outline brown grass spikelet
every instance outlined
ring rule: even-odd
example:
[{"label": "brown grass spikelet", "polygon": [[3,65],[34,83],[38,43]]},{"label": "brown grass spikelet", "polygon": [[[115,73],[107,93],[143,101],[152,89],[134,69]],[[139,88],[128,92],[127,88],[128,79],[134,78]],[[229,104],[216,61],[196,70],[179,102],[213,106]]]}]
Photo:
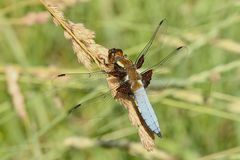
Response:
[{"label": "brown grass spikelet", "polygon": [[53,4],[47,3],[45,1],[41,0],[41,1],[53,17],[53,22],[57,25],[61,26],[64,30],[64,34],[66,38],[71,40],[72,42],[73,48],[78,58],[78,59],[86,68],[91,69],[91,61],[93,60],[96,62],[95,63],[99,64],[99,62],[97,58],[96,57],[95,58],[96,54],[92,54],[89,50],[91,47],[89,42],[91,41],[91,44],[95,44],[95,43],[93,39],[93,34],[82,25],[78,24],[75,24],[70,21],[67,21],[64,17],[63,12],[60,11],[57,6]]},{"label": "brown grass spikelet", "polygon": [[[92,62],[96,63],[101,70],[110,71],[114,69],[114,65],[106,65],[106,62],[108,62],[108,49],[96,43],[94,39],[95,37],[95,33],[86,28],[85,28],[83,24],[76,24],[72,22],[65,19],[62,12],[55,5],[47,4],[44,0],[40,0],[52,16],[55,24],[61,26],[64,30],[64,34],[65,38],[70,40],[72,42],[72,46],[75,53],[79,62],[81,62],[86,68],[91,69]],[[142,143],[145,149],[149,151],[153,150],[154,146],[154,138],[153,133],[149,132],[144,122],[139,115],[139,112],[135,103],[133,99],[129,97],[124,96],[120,94],[116,98],[128,111],[129,119],[134,127],[138,128],[138,133],[140,137]],[[116,86],[119,86],[121,82],[118,78],[109,75],[107,78],[108,85],[112,92],[112,95],[115,96],[116,94]]]},{"label": "brown grass spikelet", "polygon": [[[94,39],[95,37],[95,33],[85,28],[83,24],[80,23],[76,24],[72,23],[74,22],[69,21],[69,27],[76,37],[88,48],[94,51],[95,51],[94,48],[95,43]],[[91,57],[85,53],[73,38],[67,33],[69,32],[64,31],[64,35],[66,39],[68,39],[72,41],[72,45],[73,49],[76,54],[79,61],[79,62],[84,64],[86,68],[90,69],[91,67]]]}]

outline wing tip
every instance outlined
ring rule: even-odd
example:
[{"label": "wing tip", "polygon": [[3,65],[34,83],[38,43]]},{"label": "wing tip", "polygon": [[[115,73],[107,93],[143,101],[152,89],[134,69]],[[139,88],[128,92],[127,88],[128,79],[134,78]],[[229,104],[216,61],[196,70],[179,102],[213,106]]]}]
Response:
[{"label": "wing tip", "polygon": [[160,26],[166,21],[166,18],[162,19],[159,23],[159,27]]},{"label": "wing tip", "polygon": [[75,110],[81,106],[83,104],[79,104],[69,109],[68,112],[69,115]]}]

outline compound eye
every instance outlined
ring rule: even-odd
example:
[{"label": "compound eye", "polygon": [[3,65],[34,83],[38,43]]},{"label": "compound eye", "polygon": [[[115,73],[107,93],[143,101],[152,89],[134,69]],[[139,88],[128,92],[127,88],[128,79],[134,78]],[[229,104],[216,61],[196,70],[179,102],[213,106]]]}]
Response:
[{"label": "compound eye", "polygon": [[124,57],[123,52],[121,49],[116,49],[116,51],[115,55],[117,56]]},{"label": "compound eye", "polygon": [[115,49],[117,53],[118,52],[123,53],[122,49]]},{"label": "compound eye", "polygon": [[108,53],[111,54],[116,53],[116,49],[114,48],[110,49],[109,49]]},{"label": "compound eye", "polygon": [[115,53],[116,53],[116,49],[114,48],[110,49],[109,49],[108,53],[108,57],[109,61],[114,61]]}]

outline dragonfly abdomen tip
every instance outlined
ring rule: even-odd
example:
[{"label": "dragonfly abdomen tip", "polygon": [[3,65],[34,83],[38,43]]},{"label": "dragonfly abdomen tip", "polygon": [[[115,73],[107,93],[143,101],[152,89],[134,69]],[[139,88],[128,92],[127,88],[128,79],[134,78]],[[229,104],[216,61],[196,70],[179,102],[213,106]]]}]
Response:
[{"label": "dragonfly abdomen tip", "polygon": [[163,138],[162,133],[160,132],[158,133],[156,133],[158,137]]}]

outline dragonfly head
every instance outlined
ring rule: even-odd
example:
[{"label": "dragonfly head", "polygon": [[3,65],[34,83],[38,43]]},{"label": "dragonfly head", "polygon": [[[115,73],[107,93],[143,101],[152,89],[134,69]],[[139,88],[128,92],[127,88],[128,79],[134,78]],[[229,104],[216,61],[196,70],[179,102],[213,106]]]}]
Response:
[{"label": "dragonfly head", "polygon": [[123,68],[127,68],[133,66],[133,65],[131,60],[127,59],[126,55],[124,55],[122,50],[120,49],[112,48],[114,49],[110,49],[109,52],[108,59],[109,57],[109,63],[113,63],[118,65],[119,66]]},{"label": "dragonfly head", "polygon": [[113,48],[109,50],[108,53],[108,58],[111,64],[112,63],[116,63],[124,58],[124,55],[122,50],[120,49]]}]

